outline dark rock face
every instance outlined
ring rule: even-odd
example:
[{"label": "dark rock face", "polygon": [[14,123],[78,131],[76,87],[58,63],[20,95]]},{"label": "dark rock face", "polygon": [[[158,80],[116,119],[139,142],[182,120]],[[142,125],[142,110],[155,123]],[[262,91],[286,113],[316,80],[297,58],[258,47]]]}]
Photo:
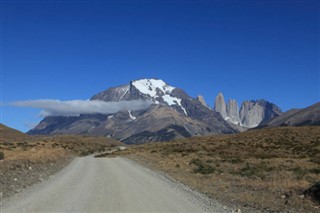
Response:
[{"label": "dark rock face", "polygon": [[28,134],[32,135],[39,134],[51,135],[58,134],[85,134],[89,132],[91,128],[94,128],[100,125],[108,116],[109,115],[95,114],[88,115],[90,114],[86,115],[81,115],[77,117],[52,116],[44,118],[36,127],[28,132]]},{"label": "dark rock face", "polygon": [[168,141],[179,138],[190,137],[192,136],[185,127],[176,125],[169,125],[169,126],[165,128],[155,132],[145,131],[139,133],[131,136],[123,140],[124,143],[129,144],[141,144],[146,142],[157,141]]},{"label": "dark rock face", "polygon": [[143,79],[130,82],[130,84],[111,88],[93,96],[90,100],[100,100],[108,102],[112,102],[136,100],[145,100],[154,102],[147,110],[133,111],[122,111],[112,114],[105,115],[101,114],[88,114],[77,117],[71,117],[53,116],[44,118],[38,126],[28,132],[28,134],[82,134],[112,137],[127,143],[138,143],[152,141],[162,141],[191,136],[218,133],[234,133],[238,131],[231,126],[222,118],[220,114],[203,105],[200,101],[187,95],[183,90],[173,87],[158,79]]}]

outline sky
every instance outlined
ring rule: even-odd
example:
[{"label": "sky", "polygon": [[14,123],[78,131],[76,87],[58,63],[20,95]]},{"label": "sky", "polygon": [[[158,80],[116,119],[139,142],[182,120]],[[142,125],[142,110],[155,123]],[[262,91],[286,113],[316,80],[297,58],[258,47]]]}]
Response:
[{"label": "sky", "polygon": [[222,92],[226,99],[236,99],[240,105],[243,100],[265,99],[276,104],[284,111],[294,108],[303,108],[320,101],[320,1],[298,1],[80,1],[28,1],[2,0],[0,13],[1,19],[0,57],[1,67],[1,123],[25,132],[42,120],[40,109],[13,106],[9,103],[30,100],[51,99],[59,101],[86,100],[107,88],[127,84],[132,80],[144,78],[159,78],[171,85],[184,89],[191,97],[202,94],[211,107],[218,92]]}]

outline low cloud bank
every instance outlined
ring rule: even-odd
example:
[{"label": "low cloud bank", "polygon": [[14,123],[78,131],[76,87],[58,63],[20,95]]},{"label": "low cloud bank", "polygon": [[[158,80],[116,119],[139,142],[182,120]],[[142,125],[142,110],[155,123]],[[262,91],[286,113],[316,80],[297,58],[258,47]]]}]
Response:
[{"label": "low cloud bank", "polygon": [[24,107],[37,108],[42,110],[40,116],[44,117],[49,116],[77,116],[81,114],[93,114],[97,113],[106,114],[110,114],[115,113],[120,111],[135,110],[142,110],[146,109],[150,107],[152,103],[151,101],[137,100],[128,101],[112,102],[107,102],[96,100],[89,101],[81,100],[75,100],[65,101],[46,99],[41,100],[35,100],[19,101],[13,102],[9,105],[20,107]]}]

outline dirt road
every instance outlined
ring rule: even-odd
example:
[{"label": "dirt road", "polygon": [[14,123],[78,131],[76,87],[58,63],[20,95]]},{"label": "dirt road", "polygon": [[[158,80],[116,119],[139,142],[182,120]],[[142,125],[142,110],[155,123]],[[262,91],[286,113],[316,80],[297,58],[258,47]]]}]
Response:
[{"label": "dirt road", "polygon": [[121,158],[102,158],[84,157],[75,159],[73,162],[48,180],[36,185],[16,196],[4,202],[1,207],[1,213],[14,212],[231,212],[231,209],[224,209],[221,205],[190,189],[157,173],[139,165],[127,159]]}]

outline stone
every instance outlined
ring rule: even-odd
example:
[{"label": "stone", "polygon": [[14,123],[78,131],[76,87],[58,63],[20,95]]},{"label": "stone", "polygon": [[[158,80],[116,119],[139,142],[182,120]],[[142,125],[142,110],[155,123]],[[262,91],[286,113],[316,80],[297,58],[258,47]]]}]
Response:
[{"label": "stone", "polygon": [[198,101],[204,106],[208,108],[210,108],[207,104],[203,96],[202,95],[198,95],[197,98]]},{"label": "stone", "polygon": [[320,182],[318,182],[316,183],[306,190],[305,190],[303,194],[308,197],[309,197],[316,202],[320,204]]},{"label": "stone", "polygon": [[234,124],[239,125],[241,125],[241,122],[239,112],[238,104],[236,100],[230,99],[229,99],[227,104],[226,106],[227,120]]},{"label": "stone", "polygon": [[220,92],[215,99],[214,105],[214,109],[215,111],[220,113],[222,117],[226,120],[227,118],[226,106],[223,94]]},{"label": "stone", "polygon": [[265,123],[269,121],[273,118],[281,114],[282,113],[279,107],[278,107],[274,104],[264,100],[259,100],[255,101],[251,100],[253,101],[244,101],[241,106],[240,111],[240,117],[242,125],[243,126],[249,128],[253,128]]}]

